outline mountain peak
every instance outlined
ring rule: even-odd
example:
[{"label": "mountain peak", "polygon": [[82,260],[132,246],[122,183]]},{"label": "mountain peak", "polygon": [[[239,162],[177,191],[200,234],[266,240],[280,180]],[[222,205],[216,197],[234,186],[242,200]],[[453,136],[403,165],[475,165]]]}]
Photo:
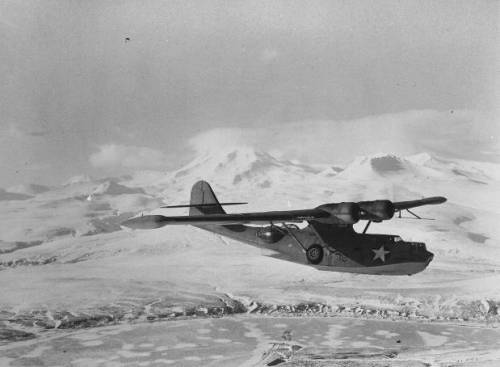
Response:
[{"label": "mountain peak", "polygon": [[174,172],[167,178],[169,184],[173,183],[189,187],[195,182],[201,179],[216,182],[225,188],[249,184],[254,187],[267,188],[272,187],[276,184],[281,184],[284,177],[289,174],[300,181],[312,174],[316,174],[324,170],[325,166],[308,165],[300,162],[278,158],[269,152],[257,150],[249,146],[238,146],[230,145],[217,150],[212,149],[204,153],[199,153],[191,162]]}]

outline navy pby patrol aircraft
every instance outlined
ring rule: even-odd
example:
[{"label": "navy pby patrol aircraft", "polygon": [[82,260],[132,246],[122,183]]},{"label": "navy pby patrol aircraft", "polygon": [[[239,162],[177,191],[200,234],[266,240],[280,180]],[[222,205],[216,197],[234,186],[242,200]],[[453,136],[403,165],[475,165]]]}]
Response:
[{"label": "navy pby patrol aircraft", "polygon": [[[142,215],[125,221],[122,225],[134,229],[154,229],[169,225],[191,225],[256,246],[274,250],[277,258],[310,265],[320,270],[383,275],[411,275],[424,270],[433,259],[433,254],[426,249],[426,244],[419,242],[406,242],[399,235],[377,234],[367,234],[367,229],[372,222],[379,222],[392,219],[397,212],[400,217],[402,211],[406,210],[417,218],[422,219],[409,209],[416,207],[446,202],[445,197],[433,197],[409,201],[393,202],[386,200],[332,203],[324,204],[312,209],[258,212],[230,214],[226,213],[222,206],[243,204],[247,203],[219,203],[209,183],[200,180],[192,187],[190,204],[161,207],[163,208],[189,207],[189,216]],[[363,233],[357,233],[352,226],[360,220],[367,220]],[[309,223],[303,228],[299,228],[296,223]]]}]

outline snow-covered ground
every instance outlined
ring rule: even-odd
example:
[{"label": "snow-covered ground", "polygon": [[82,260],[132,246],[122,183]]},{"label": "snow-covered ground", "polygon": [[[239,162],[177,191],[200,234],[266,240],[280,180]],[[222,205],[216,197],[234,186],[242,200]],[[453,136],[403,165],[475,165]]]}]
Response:
[{"label": "snow-covered ground", "polygon": [[[365,319],[440,320],[493,327],[497,324],[500,299],[500,185],[500,164],[449,159],[426,153],[405,157],[383,154],[357,158],[345,167],[335,165],[311,165],[283,160],[247,147],[241,147],[202,153],[190,163],[173,172],[142,171],[128,176],[97,180],[86,176],[76,177],[59,186],[22,185],[0,191],[0,344],[18,340],[58,336],[41,331],[113,324],[127,324],[150,320],[173,319],[244,313],[275,315],[315,315],[360,317]],[[425,271],[411,277],[386,277],[318,271],[310,267],[274,259],[270,250],[256,248],[191,227],[170,227],[149,231],[123,231],[119,224],[128,217],[143,212],[167,213],[160,205],[188,203],[191,186],[200,178],[209,181],[221,201],[249,201],[247,207],[228,207],[230,211],[243,211],[310,208],[329,202],[383,199],[404,200],[440,195],[448,197],[447,204],[417,208],[418,215],[436,220],[396,219],[369,227],[372,232],[400,234],[404,239],[424,241],[436,257]],[[168,213],[177,214],[186,213],[180,209]],[[40,358],[49,353],[40,352]]]},{"label": "snow-covered ground", "polygon": [[418,367],[443,365],[450,366],[496,366],[500,357],[500,331],[496,329],[486,329],[478,327],[463,327],[446,324],[430,324],[411,322],[378,321],[344,318],[271,318],[239,316],[231,318],[213,319],[181,320],[165,323],[148,323],[119,325],[76,331],[47,332],[43,338],[10,344],[1,348],[0,365],[14,364],[24,366],[42,365],[59,366],[160,366],[164,365],[181,366],[240,366],[253,367],[267,365],[300,366],[392,366]]}]

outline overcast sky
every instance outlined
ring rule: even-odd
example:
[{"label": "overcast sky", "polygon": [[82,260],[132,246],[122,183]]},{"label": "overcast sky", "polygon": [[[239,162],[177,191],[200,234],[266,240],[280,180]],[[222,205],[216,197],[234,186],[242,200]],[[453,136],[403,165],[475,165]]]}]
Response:
[{"label": "overcast sky", "polygon": [[[50,0],[36,1],[0,0],[0,187],[25,182],[56,183],[78,173],[103,174],[122,170],[143,168],[168,169],[189,158],[197,137],[210,137],[211,132],[223,132],[219,137],[232,136],[239,130],[264,143],[261,148],[295,155],[289,144],[304,137],[314,148],[298,149],[295,158],[334,161],[336,157],[328,157],[328,140],[314,145],[315,139],[327,136],[335,140],[334,131],[373,117],[379,131],[393,123],[398,119],[415,121],[415,116],[422,116],[424,127],[443,122],[446,131],[456,122],[473,124],[458,130],[458,134],[469,134],[468,128],[489,133],[498,122],[500,55],[499,23],[500,1],[134,1]],[[267,127],[277,138],[281,131],[287,131],[287,138],[265,139]],[[342,160],[358,154],[353,146]],[[364,142],[369,145],[370,136],[366,134]]]}]

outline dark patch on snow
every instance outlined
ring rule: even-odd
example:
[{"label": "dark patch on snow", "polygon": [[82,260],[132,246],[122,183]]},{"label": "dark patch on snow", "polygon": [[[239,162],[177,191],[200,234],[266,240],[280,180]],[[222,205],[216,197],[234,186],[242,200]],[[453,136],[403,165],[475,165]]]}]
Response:
[{"label": "dark patch on snow", "polygon": [[233,184],[237,184],[242,181],[242,176],[239,174],[238,174],[234,177],[233,182]]},{"label": "dark patch on snow", "polygon": [[259,187],[263,188],[267,188],[271,187],[271,182],[268,180],[267,180],[263,181],[263,182],[259,184]]},{"label": "dark patch on snow", "polygon": [[33,198],[33,196],[19,193],[15,193],[9,192],[5,190],[0,188],[0,201],[20,200],[26,200],[32,198]]},{"label": "dark patch on snow", "polygon": [[468,178],[470,177],[463,171],[458,169],[452,169],[452,171],[454,174]]},{"label": "dark patch on snow", "polygon": [[46,265],[54,262],[57,261],[57,257],[53,256],[53,257],[32,259],[22,258],[13,260],[5,261],[0,261],[0,269],[3,268],[12,268],[20,266],[31,266]]},{"label": "dark patch on snow", "polygon": [[89,205],[89,209],[91,210],[98,211],[103,211],[112,210],[112,208],[110,204],[106,202],[93,202],[91,201]]},{"label": "dark patch on snow", "polygon": [[15,329],[5,328],[0,325],[0,345],[5,344],[9,342],[15,342],[19,341],[32,339],[36,337],[34,333],[27,332],[20,330]]},{"label": "dark patch on snow", "polygon": [[485,185],[489,185],[485,182],[473,179],[468,179],[471,181],[475,183]]},{"label": "dark patch on snow", "polygon": [[486,185],[488,184],[486,182],[471,178],[468,172],[457,169],[452,169],[452,172],[457,175],[462,176],[466,178],[475,183]]},{"label": "dark patch on snow", "polygon": [[188,174],[189,172],[189,170],[185,169],[183,170],[181,170],[176,173],[174,177],[177,178],[183,177],[184,176]]},{"label": "dark patch on snow", "polygon": [[0,249],[0,254],[11,253],[18,250],[31,247],[37,246],[43,243],[43,241],[38,240],[36,241],[24,242],[20,241],[12,242],[8,242],[0,241],[0,242],[7,243],[8,247],[8,248],[4,250]]},{"label": "dark patch on snow", "polygon": [[372,168],[379,173],[383,174],[384,173],[390,173],[400,171],[405,169],[400,159],[394,156],[386,156],[373,158],[370,161]]},{"label": "dark patch on snow", "polygon": [[86,261],[90,259],[91,258],[91,254],[89,252],[78,257],[68,261],[63,262],[66,264],[71,264]]},{"label": "dark patch on snow", "polygon": [[477,243],[481,243],[482,244],[487,240],[490,238],[481,234],[470,232],[467,233],[468,238]]},{"label": "dark patch on snow", "polygon": [[439,227],[435,226],[431,226],[431,229],[438,232],[450,232],[448,231],[450,230],[446,229]]},{"label": "dark patch on snow", "polygon": [[50,229],[47,233],[46,231],[46,236],[49,240],[57,237],[68,236],[73,236],[73,238],[76,234],[76,230],[72,228],[62,227],[58,228],[56,228]]},{"label": "dark patch on snow", "polygon": [[453,221],[454,224],[459,225],[465,222],[472,221],[474,219],[473,217],[462,216],[455,218]]}]

